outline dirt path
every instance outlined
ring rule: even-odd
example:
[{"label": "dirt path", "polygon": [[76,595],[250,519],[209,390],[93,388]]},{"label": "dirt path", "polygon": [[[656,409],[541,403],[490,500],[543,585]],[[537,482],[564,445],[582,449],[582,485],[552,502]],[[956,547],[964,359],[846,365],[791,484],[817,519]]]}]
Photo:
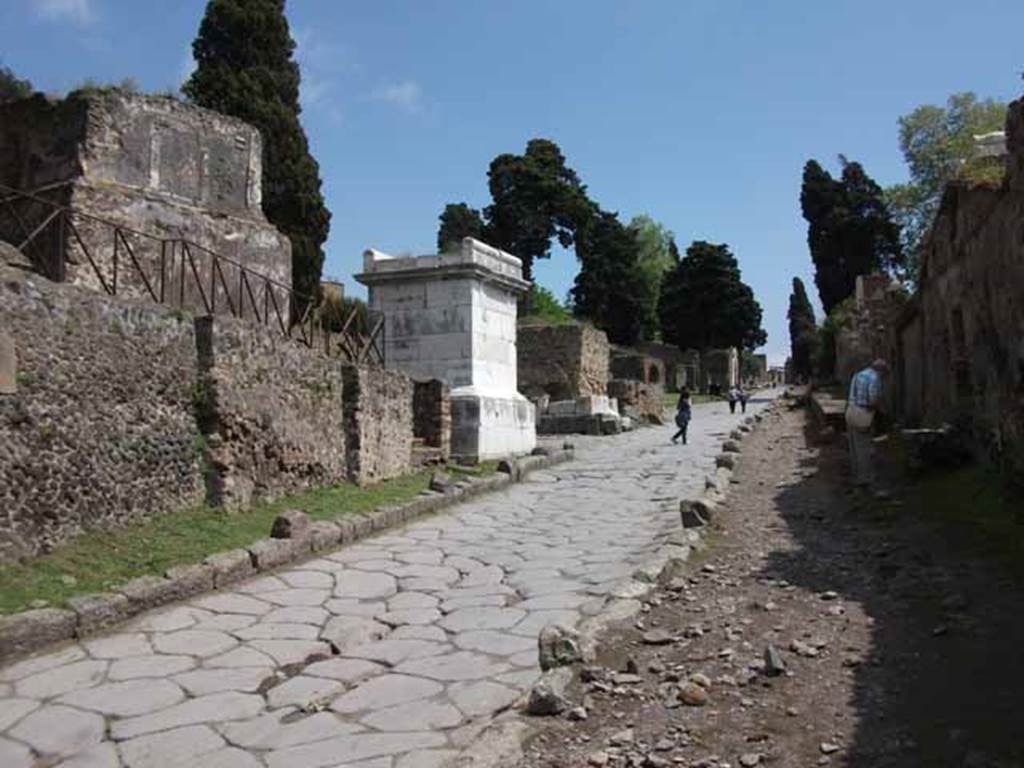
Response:
[{"label": "dirt path", "polygon": [[[534,768],[593,766],[899,766],[1007,767],[1024,765],[1024,708],[1018,698],[1024,684],[1024,588],[997,563],[983,558],[958,532],[928,523],[926,516],[898,492],[891,503],[858,502],[844,492],[842,446],[814,446],[802,410],[771,415],[747,441],[726,509],[716,518],[710,547],[689,574],[651,599],[638,622],[607,637],[598,667],[586,670],[580,692],[585,709],[543,723],[522,764]],[[785,669],[774,676],[764,666],[769,644]],[[694,706],[679,702],[686,695],[707,702]]]}]

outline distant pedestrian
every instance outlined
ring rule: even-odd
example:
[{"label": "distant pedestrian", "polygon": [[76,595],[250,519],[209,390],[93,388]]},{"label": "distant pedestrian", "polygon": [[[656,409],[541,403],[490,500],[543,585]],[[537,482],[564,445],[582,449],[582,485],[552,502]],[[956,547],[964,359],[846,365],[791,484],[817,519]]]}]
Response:
[{"label": "distant pedestrian", "polygon": [[691,396],[689,390],[684,387],[680,393],[675,420],[678,430],[672,438],[673,445],[681,438],[682,444],[687,444],[687,436],[688,426],[692,416]]},{"label": "distant pedestrian", "polygon": [[728,391],[727,395],[730,411],[730,413],[735,413],[736,405],[739,400],[739,391],[736,386],[732,386]]},{"label": "distant pedestrian", "polygon": [[850,456],[851,480],[854,486],[860,488],[870,488],[875,482],[873,455],[872,426],[881,402],[883,391],[883,375],[889,370],[886,361],[877,358],[871,365],[855,373],[851,380],[845,417],[846,421]]},{"label": "distant pedestrian", "polygon": [[737,392],[738,399],[741,405],[741,412],[745,414],[748,398],[748,394],[744,388],[740,387]]}]

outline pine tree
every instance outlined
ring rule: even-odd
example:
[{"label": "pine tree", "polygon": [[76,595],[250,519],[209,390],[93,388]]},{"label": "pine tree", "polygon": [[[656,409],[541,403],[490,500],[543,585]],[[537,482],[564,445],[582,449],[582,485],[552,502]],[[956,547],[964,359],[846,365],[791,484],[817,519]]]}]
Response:
[{"label": "pine tree", "polygon": [[479,211],[469,206],[465,203],[447,204],[439,219],[440,223],[437,240],[438,253],[444,253],[457,246],[465,237],[471,237],[487,241],[486,226]]},{"label": "pine tree", "polygon": [[797,277],[793,277],[792,290],[789,301],[788,319],[791,344],[791,358],[794,374],[804,379],[809,379],[812,374],[813,353],[817,342],[817,331],[813,308],[809,300],[803,282]]},{"label": "pine tree", "polygon": [[685,257],[665,275],[659,307],[663,338],[681,349],[705,350],[730,347],[753,350],[765,343],[767,336],[761,326],[762,310],[749,286],[743,283],[737,262],[727,245],[696,241],[688,248]]},{"label": "pine tree", "polygon": [[9,68],[4,66],[0,66],[0,103],[26,98],[32,95],[33,89],[31,82],[29,80],[20,78]]},{"label": "pine tree", "polygon": [[285,0],[209,0],[193,49],[197,68],[182,90],[193,103],[242,119],[258,128],[263,138],[263,209],[269,221],[289,237],[292,245],[292,284],[298,295],[319,300],[319,285],[324,256],[322,247],[329,233],[330,215],[323,201],[318,164],[310,154],[307,138],[299,119],[301,109],[299,103],[300,70],[293,57],[295,47],[285,15]]},{"label": "pine tree", "polygon": [[841,157],[843,168],[841,179],[835,179],[814,160],[808,161],[804,168],[801,201],[802,212],[808,223],[808,244],[815,267],[815,281],[826,315],[842,301],[854,293],[857,276],[880,270],[893,270],[902,264],[903,258],[899,227],[893,221],[884,201],[882,189],[867,175],[859,164]]}]

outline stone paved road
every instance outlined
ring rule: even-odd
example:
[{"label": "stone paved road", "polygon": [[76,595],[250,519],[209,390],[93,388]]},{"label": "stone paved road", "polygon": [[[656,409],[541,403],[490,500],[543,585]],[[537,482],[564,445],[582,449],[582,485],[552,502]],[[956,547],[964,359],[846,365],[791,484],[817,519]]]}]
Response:
[{"label": "stone paved road", "polygon": [[575,461],[531,476],[527,482],[291,568],[141,616],[112,634],[92,639],[0,669],[0,767],[17,768],[41,765],[71,768],[170,768],[192,766],[215,768],[436,768],[474,739],[489,718],[515,701],[538,677],[536,636],[550,622],[574,623],[601,612],[609,595],[658,550],[668,533],[678,531],[677,499],[700,488],[726,433],[742,419],[718,404],[696,407],[690,446],[669,445],[670,426],[647,429],[612,438],[578,438]]}]

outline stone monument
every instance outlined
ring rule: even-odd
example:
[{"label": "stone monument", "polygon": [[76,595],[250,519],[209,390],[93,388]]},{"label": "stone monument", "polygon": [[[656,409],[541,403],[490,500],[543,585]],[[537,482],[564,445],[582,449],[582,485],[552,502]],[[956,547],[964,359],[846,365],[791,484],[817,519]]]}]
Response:
[{"label": "stone monument", "polygon": [[528,290],[530,284],[522,278],[522,262],[514,256],[467,237],[457,251],[435,255],[396,257],[371,249],[364,252],[364,271],[355,278],[369,288],[369,307],[385,316],[385,357],[387,365],[403,371],[415,379],[442,379],[451,387],[451,454],[459,460],[482,460],[530,452],[536,445],[534,405],[517,391],[517,298]]}]

